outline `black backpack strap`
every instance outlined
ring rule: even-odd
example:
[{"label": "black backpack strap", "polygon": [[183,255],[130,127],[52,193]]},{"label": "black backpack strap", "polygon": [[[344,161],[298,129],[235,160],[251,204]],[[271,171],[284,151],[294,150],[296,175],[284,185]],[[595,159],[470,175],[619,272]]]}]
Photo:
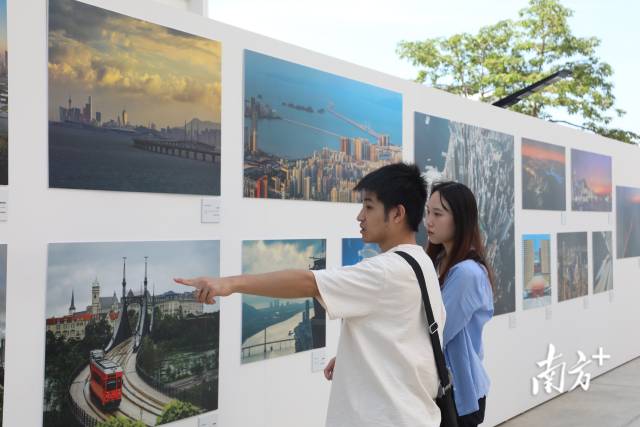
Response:
[{"label": "black backpack strap", "polygon": [[440,384],[437,397],[441,397],[451,386],[451,379],[447,368],[440,341],[438,332],[439,326],[435,320],[427,291],[425,278],[422,270],[418,262],[410,255],[403,251],[394,251],[407,261],[415,272],[420,288],[424,307],[427,319],[427,329],[429,333],[436,363]]}]

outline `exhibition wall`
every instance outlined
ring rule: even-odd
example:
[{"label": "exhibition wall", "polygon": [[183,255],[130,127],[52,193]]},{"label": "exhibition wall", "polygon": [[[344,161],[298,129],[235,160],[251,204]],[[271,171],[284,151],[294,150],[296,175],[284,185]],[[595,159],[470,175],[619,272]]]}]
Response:
[{"label": "exhibition wall", "polygon": [[[446,178],[465,182],[478,197],[481,227],[496,278],[494,290],[495,317],[485,326],[485,364],[492,382],[485,425],[496,425],[559,394],[534,387],[551,343],[566,364],[566,391],[579,377],[571,372],[581,351],[589,362],[583,371],[597,376],[640,355],[640,343],[624,333],[640,320],[638,309],[640,261],[640,150],[633,146],[469,100],[316,53],[151,1],[97,0],[9,1],[8,8],[8,54],[2,62],[10,93],[6,113],[10,140],[4,144],[7,181],[0,181],[0,207],[7,206],[6,221],[0,221],[0,292],[6,287],[6,322],[4,346],[4,425],[28,426],[96,425],[113,414],[142,421],[147,426],[182,417],[171,425],[196,427],[201,415],[214,412],[219,426],[323,426],[330,388],[320,369],[336,351],[341,322],[328,320],[321,306],[310,299],[284,300],[232,295],[206,308],[171,278],[204,275],[223,276],[288,268],[320,269],[352,264],[379,251],[374,245],[363,245],[358,236],[359,195],[351,191],[358,179],[379,166],[400,160],[417,163],[430,185]],[[165,406],[178,399],[186,413],[170,418]],[[610,359],[594,360],[600,346]],[[0,81],[0,107],[8,92]]]}]

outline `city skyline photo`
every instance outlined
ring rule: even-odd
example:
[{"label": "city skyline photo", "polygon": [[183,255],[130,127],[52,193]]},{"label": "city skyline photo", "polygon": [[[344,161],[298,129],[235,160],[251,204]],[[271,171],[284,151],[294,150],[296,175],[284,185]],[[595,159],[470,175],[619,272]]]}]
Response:
[{"label": "city skyline photo", "polygon": [[[451,180],[463,183],[473,192],[477,200],[480,225],[488,263],[492,266],[495,276],[494,301],[494,314],[499,315],[515,311],[515,243],[514,224],[515,218],[514,185],[514,137],[507,134],[416,112],[414,116],[415,142],[415,161],[427,181],[429,194],[434,183]],[[427,233],[422,221],[417,236],[418,244],[426,248],[427,244]]]},{"label": "city skyline photo", "polygon": [[522,209],[555,210],[566,210],[566,168],[565,147],[546,143],[525,138],[522,138]]},{"label": "city skyline photo", "polygon": [[8,55],[7,32],[7,0],[0,0],[0,185],[8,185],[8,154],[9,146],[8,135]]},{"label": "city skyline photo", "polygon": [[523,291],[523,307],[525,310],[550,305],[552,301],[551,276],[551,258],[550,254],[551,236],[548,234],[525,234],[523,237],[523,268],[524,272]]},{"label": "city skyline photo", "polygon": [[361,177],[383,165],[402,160],[402,94],[255,52],[244,50],[244,197],[349,202],[358,202],[360,195],[351,191]]},{"label": "city skyline photo", "polygon": [[558,233],[557,238],[558,280],[558,301],[560,302],[588,295],[588,252],[587,239],[588,237],[586,232],[570,232],[568,233]]},{"label": "city skyline photo", "polygon": [[572,210],[577,211],[589,211],[612,212],[612,157],[575,149],[571,149],[572,191]]},{"label": "city skyline photo", "polygon": [[133,18],[73,0],[51,0],[49,4],[48,61],[49,89],[49,187],[105,190],[220,195],[221,118],[221,46],[219,42]]}]

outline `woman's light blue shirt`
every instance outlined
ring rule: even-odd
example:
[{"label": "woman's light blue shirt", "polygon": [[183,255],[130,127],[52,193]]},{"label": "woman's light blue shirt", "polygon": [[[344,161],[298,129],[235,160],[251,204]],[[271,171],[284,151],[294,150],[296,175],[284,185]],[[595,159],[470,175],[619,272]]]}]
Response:
[{"label": "woman's light blue shirt", "polygon": [[493,296],[490,282],[487,273],[482,265],[472,260],[465,260],[453,266],[447,274],[442,289],[442,294],[447,316],[443,335],[444,353],[447,366],[451,371],[453,378],[454,396],[458,415],[462,416],[479,410],[478,400],[487,395],[490,387],[490,380],[482,364],[483,356],[482,330],[484,326],[493,316]]}]

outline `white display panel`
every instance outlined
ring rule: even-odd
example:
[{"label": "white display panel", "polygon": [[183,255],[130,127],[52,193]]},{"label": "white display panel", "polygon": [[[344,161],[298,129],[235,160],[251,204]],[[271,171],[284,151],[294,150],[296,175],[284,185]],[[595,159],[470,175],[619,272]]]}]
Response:
[{"label": "white display panel", "polygon": [[[495,317],[485,328],[485,362],[492,384],[485,425],[495,425],[553,397],[544,393],[532,395],[531,378],[540,373],[535,363],[545,358],[549,343],[553,343],[569,365],[575,363],[577,350],[593,355],[601,345],[611,357],[603,366],[590,365],[591,373],[598,375],[640,355],[640,343],[622,333],[640,320],[640,314],[633,304],[640,298],[639,258],[614,256],[613,281],[616,297],[593,291],[592,232],[612,231],[613,247],[617,248],[616,222],[618,217],[615,186],[640,188],[640,149],[465,99],[235,28],[150,1],[96,0],[87,3],[222,43],[222,160],[220,178],[220,195],[225,210],[220,223],[202,223],[202,196],[59,189],[48,189],[48,134],[47,3],[31,0],[9,3],[8,35],[12,51],[26,53],[13,55],[9,64],[11,145],[8,189],[12,210],[7,223],[0,222],[0,242],[8,244],[6,357],[4,425],[42,426],[45,335],[42,326],[46,316],[47,244],[59,242],[86,242],[220,240],[220,275],[241,273],[242,240],[326,239],[326,267],[340,267],[342,238],[357,236],[357,204],[243,198],[244,91],[243,70],[244,50],[249,50],[402,94],[402,159],[414,160],[414,111],[513,136],[514,166],[515,312]],[[222,426],[294,427],[299,425],[318,427],[323,426],[330,387],[320,372],[312,372],[312,354],[305,352],[255,363],[241,364],[241,296],[236,295],[220,300],[220,370],[218,423]],[[612,157],[613,212],[571,210],[571,178],[566,176],[566,211],[522,210],[521,138],[566,147],[567,174],[571,169],[571,148]],[[551,234],[552,300],[548,310],[540,308],[523,309],[523,271],[521,238],[526,234]],[[589,253],[588,305],[580,298],[557,302],[557,233],[587,232]],[[327,320],[326,358],[335,354],[340,322]],[[172,425],[195,427],[198,420],[191,418]]]}]

